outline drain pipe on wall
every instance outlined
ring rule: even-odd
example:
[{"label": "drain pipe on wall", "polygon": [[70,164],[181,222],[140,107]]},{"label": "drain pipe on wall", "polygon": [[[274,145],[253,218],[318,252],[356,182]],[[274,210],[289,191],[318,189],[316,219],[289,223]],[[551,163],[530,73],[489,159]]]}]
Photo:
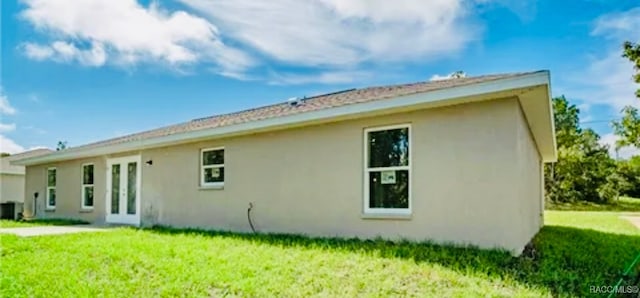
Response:
[{"label": "drain pipe on wall", "polygon": [[37,214],[37,199],[39,194],[38,192],[34,192],[33,210],[33,217],[35,218]]},{"label": "drain pipe on wall", "polygon": [[251,217],[251,212],[253,208],[253,204],[251,201],[249,204],[249,208],[247,210],[247,216],[249,224],[254,234],[256,231],[253,224]]}]

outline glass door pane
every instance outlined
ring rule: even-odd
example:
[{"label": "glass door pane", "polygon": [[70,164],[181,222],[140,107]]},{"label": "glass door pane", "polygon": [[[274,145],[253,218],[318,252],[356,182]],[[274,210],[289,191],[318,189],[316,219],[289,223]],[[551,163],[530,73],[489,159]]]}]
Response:
[{"label": "glass door pane", "polygon": [[127,168],[128,168],[127,177],[127,214],[136,214],[136,206],[137,174],[137,162],[129,162]]},{"label": "glass door pane", "polygon": [[119,214],[119,210],[120,202],[119,203],[120,195],[120,164],[113,164],[111,174],[111,214]]}]

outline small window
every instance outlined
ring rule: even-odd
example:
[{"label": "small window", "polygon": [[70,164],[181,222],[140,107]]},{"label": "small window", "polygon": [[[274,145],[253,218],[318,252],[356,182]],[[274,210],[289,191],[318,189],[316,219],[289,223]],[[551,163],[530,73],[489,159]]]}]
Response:
[{"label": "small window", "polygon": [[46,209],[55,209],[56,205],[56,168],[48,168],[47,171],[47,178],[46,201]]},{"label": "small window", "polygon": [[224,186],[224,148],[216,148],[214,149],[203,149],[201,153],[201,186],[207,187],[212,186]]},{"label": "small window", "polygon": [[410,193],[410,125],[401,125],[369,129],[365,129],[365,167],[364,171],[365,191],[365,213],[409,214],[411,210]]},{"label": "small window", "polygon": [[82,166],[82,188],[81,192],[82,196],[82,203],[81,207],[84,209],[92,209],[94,205],[94,164],[86,164]]}]

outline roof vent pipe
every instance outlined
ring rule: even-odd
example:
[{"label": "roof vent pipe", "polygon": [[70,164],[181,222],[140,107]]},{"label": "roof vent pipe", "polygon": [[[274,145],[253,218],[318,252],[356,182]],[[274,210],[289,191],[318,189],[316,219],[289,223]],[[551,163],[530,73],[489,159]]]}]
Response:
[{"label": "roof vent pipe", "polygon": [[297,105],[301,104],[301,99],[297,97],[292,97],[288,99],[287,102],[290,106],[299,106]]}]

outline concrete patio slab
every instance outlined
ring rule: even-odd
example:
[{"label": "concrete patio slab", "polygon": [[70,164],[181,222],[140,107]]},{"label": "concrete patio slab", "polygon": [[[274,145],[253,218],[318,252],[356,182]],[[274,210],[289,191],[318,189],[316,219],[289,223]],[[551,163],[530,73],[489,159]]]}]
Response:
[{"label": "concrete patio slab", "polygon": [[28,227],[6,228],[0,228],[0,233],[8,234],[12,234],[23,237],[41,236],[48,235],[57,235],[74,233],[89,232],[102,232],[107,231],[110,229],[104,226],[86,225],[73,225],[71,226],[46,226]]},{"label": "concrete patio slab", "polygon": [[629,221],[639,229],[640,229],[640,216],[620,216],[623,218]]}]

